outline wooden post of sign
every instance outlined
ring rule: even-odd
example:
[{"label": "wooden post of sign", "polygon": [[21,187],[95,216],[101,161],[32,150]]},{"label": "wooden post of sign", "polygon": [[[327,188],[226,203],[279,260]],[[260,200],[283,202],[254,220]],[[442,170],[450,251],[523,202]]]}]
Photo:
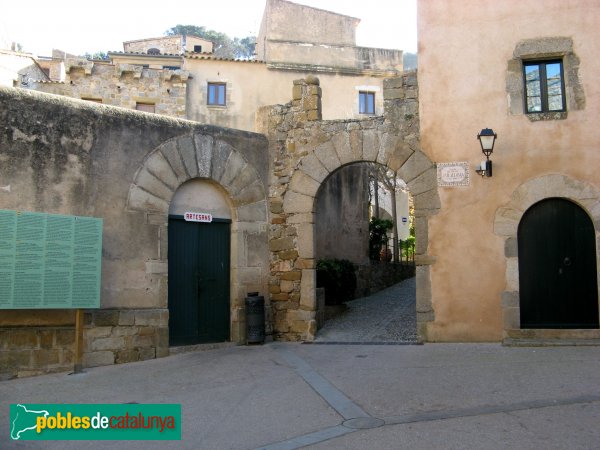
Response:
[{"label": "wooden post of sign", "polygon": [[75,344],[74,367],[74,374],[83,373],[82,359],[83,353],[83,339],[84,313],[82,309],[76,309],[75,332]]}]

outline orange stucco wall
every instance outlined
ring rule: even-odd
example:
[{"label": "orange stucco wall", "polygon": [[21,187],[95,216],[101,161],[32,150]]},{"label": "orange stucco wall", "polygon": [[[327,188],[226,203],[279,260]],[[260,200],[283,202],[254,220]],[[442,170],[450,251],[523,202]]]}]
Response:
[{"label": "orange stucco wall", "polygon": [[[506,289],[506,262],[503,237],[494,234],[493,223],[497,209],[508,202],[512,193],[527,180],[550,174],[561,174],[599,187],[598,168],[600,164],[600,136],[596,122],[600,112],[600,88],[596,80],[600,70],[600,30],[597,19],[600,15],[600,3],[593,0],[419,0],[418,6],[420,115],[422,149],[434,162],[469,161],[471,168],[471,184],[467,187],[439,187],[442,211],[430,219],[429,239],[430,253],[438,258],[431,268],[432,296],[435,318],[428,328],[428,339],[434,341],[499,341],[502,337],[501,293]],[[507,68],[519,40],[566,36],[573,40],[573,51],[580,60],[579,75],[585,98],[585,105],[578,109],[569,109],[565,120],[531,121],[524,113],[511,112],[507,90]],[[493,155],[494,172],[492,178],[480,178],[473,169],[484,158],[475,135],[485,127],[493,128],[498,135]],[[572,93],[567,83],[567,101]]]}]

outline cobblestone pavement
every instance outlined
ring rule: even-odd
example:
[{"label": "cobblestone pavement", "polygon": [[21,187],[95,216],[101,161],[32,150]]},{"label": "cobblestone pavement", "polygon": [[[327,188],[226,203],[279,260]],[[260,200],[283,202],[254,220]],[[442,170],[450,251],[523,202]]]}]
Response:
[{"label": "cobblestone pavement", "polygon": [[416,328],[416,311],[415,307],[416,295],[416,287],[415,278],[413,277],[372,295],[347,302],[348,309],[338,316],[327,321],[322,329],[318,331],[315,343],[409,343],[417,343]]}]

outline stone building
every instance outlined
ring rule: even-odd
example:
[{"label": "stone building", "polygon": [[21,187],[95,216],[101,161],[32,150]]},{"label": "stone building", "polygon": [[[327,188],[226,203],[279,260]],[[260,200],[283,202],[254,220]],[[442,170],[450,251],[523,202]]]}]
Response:
[{"label": "stone building", "polygon": [[[259,115],[264,135],[213,126],[13,88],[0,88],[0,178],[5,185],[0,192],[0,209],[101,217],[104,221],[100,309],[87,310],[85,318],[83,365],[88,366],[122,363],[168,355],[170,344],[222,340],[245,343],[245,318],[244,297],[251,291],[266,293],[266,333],[287,340],[313,339],[316,329],[314,222],[313,207],[320,184],[344,165],[371,160],[401,171],[415,196],[416,208],[434,206],[435,178],[431,176],[431,163],[418,150],[418,117],[415,75],[386,81],[386,116],[357,120],[322,121],[320,104],[321,90],[315,77],[297,80],[291,88],[293,100],[285,105],[262,108]],[[73,367],[73,310],[34,310],[4,309],[0,317],[0,363],[2,378],[65,370]],[[212,292],[217,302],[205,316],[189,308],[199,303],[199,292]],[[197,224],[183,220],[189,210],[212,216],[211,224]],[[418,213],[428,216],[425,208]],[[420,303],[427,307],[427,297]]]},{"label": "stone building", "polygon": [[[436,163],[467,162],[472,176],[468,186],[439,188],[441,211],[430,219],[428,251],[433,257],[426,276],[431,279],[431,296],[435,319],[426,326],[425,336],[428,341],[485,341],[526,342],[533,340],[577,342],[598,339],[598,279],[597,272],[600,187],[596,170],[599,164],[600,134],[592,123],[600,107],[596,74],[600,73],[597,50],[600,3],[586,0],[570,0],[481,2],[432,0],[420,0],[418,6],[420,115],[422,150]],[[492,177],[480,177],[473,171],[485,157],[475,136],[486,127],[498,134],[490,159],[494,161]]]},{"label": "stone building", "polygon": [[49,80],[49,75],[32,54],[20,52],[15,50],[0,49],[0,86],[13,87],[13,86],[24,87],[29,87],[34,80]]},{"label": "stone building", "polygon": [[[51,82],[46,79],[30,86],[34,90],[96,101],[132,109],[138,107],[153,112],[231,128],[256,131],[255,112],[261,106],[286,103],[289,99],[289,84],[303,75],[318,74],[322,87],[328,94],[323,100],[323,118],[328,119],[361,118],[383,114],[383,78],[402,74],[403,53],[399,50],[377,49],[356,46],[355,28],[360,23],[359,19],[282,0],[267,0],[257,44],[256,60],[235,60],[214,56],[212,42],[189,36],[169,36],[124,42],[124,52],[109,51],[109,61],[88,61],[67,56],[53,58],[50,74]],[[84,77],[76,68],[83,67]]]},{"label": "stone building", "polygon": [[[51,70],[60,74],[58,79],[35,81],[31,81],[28,87],[35,90],[110,105],[156,113],[178,118],[186,118],[186,108],[187,84],[189,77],[189,72],[173,66],[151,68],[125,62],[112,62],[76,58],[52,60]],[[174,61],[180,61],[182,57],[176,56]]]}]

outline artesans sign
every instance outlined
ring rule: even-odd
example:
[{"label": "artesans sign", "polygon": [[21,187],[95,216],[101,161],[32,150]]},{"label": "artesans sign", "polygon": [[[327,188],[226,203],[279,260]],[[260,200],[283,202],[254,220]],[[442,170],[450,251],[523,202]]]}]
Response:
[{"label": "artesans sign", "polygon": [[208,223],[212,222],[213,218],[211,214],[207,213],[193,212],[185,212],[184,217],[185,221],[198,222],[204,222]]}]

